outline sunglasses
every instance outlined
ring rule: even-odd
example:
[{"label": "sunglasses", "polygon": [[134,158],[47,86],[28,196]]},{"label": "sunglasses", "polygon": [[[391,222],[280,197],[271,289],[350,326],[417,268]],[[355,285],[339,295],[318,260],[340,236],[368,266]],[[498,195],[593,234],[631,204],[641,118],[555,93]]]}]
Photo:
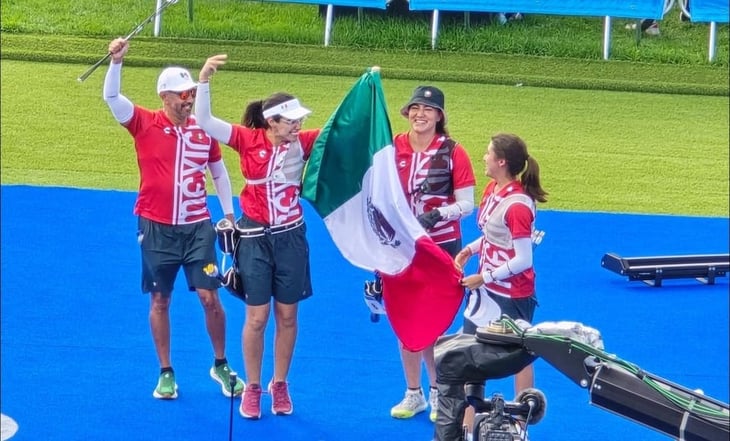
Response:
[{"label": "sunglasses", "polygon": [[302,118],[293,120],[282,117],[280,117],[279,122],[282,123],[292,126],[297,124],[301,125],[306,119],[307,118]]},{"label": "sunglasses", "polygon": [[197,89],[192,89],[188,90],[179,92],[173,92],[182,100],[187,100],[190,98],[195,98],[197,94]]}]

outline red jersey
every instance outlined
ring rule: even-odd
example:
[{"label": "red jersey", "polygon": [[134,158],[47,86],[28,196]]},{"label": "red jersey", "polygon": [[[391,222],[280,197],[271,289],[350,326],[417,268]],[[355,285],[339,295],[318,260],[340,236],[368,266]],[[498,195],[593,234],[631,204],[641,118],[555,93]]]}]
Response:
[{"label": "red jersey", "polygon": [[[514,181],[495,194],[496,181],[492,181],[487,186],[483,195],[477,217],[477,224],[483,235],[479,258],[479,272],[496,268],[501,266],[515,255],[513,240],[523,238],[530,238],[534,227],[535,211],[535,204],[531,197],[525,193],[520,182]],[[535,291],[535,273],[531,266],[526,270],[502,280],[492,282],[486,285],[487,289],[501,295],[517,298],[530,297]]]},{"label": "red jersey", "polygon": [[273,146],[266,135],[266,128],[252,129],[234,123],[228,144],[239,153],[241,170],[246,182],[240,194],[240,205],[243,213],[251,219],[262,224],[272,226],[293,222],[301,218],[303,214],[299,198],[301,190],[301,183],[304,166],[311,152],[316,138],[320,133],[319,129],[300,131],[296,142]]},{"label": "red jersey", "polygon": [[135,214],[156,222],[171,225],[188,224],[211,218],[207,207],[206,170],[208,163],[221,160],[221,152],[218,142],[211,138],[197,124],[194,117],[189,117],[184,126],[177,126],[168,119],[163,110],[152,111],[135,105],[132,118],[124,125],[134,139],[140,176],[139,192],[134,209]]},{"label": "red jersey", "polygon": [[[455,203],[454,190],[474,186],[476,182],[468,155],[463,147],[457,142],[449,152],[449,156],[442,155],[441,147],[448,138],[442,135],[436,135],[426,150],[422,152],[415,152],[410,145],[407,133],[395,135],[394,142],[396,164],[401,185],[413,213],[416,217],[435,208],[449,205]],[[460,220],[443,221],[436,224],[428,233],[436,243],[440,243],[455,240],[461,237]],[[439,186],[444,192],[431,187]]]}]

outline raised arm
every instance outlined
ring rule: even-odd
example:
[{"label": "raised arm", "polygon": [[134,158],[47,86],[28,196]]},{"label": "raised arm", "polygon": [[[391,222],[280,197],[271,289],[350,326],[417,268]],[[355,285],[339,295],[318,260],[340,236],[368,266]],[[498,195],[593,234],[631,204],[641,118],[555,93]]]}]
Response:
[{"label": "raised arm", "polygon": [[127,52],[129,47],[129,42],[122,38],[118,38],[109,43],[109,53],[111,53],[111,62],[105,78],[103,89],[103,98],[109,107],[115,119],[121,124],[125,124],[131,120],[134,112],[134,104],[120,92],[121,84],[121,70],[123,59]]},{"label": "raised arm", "polygon": [[213,116],[211,111],[210,90],[209,79],[217,71],[218,67],[226,63],[227,58],[226,54],[213,56],[207,59],[205,64],[201,69],[199,76],[199,82],[195,104],[195,116],[198,123],[209,135],[223,143],[229,143],[232,132],[232,125],[220,119]]}]

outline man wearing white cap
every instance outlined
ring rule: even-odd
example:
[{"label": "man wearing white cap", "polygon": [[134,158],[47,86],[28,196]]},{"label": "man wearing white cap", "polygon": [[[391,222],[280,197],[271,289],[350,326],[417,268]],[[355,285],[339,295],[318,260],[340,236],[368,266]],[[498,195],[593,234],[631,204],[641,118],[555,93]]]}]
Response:
[{"label": "man wearing white cap", "polygon": [[162,71],[157,82],[157,93],[162,101],[163,109],[153,111],[135,105],[120,92],[122,61],[128,50],[128,41],[119,37],[109,44],[111,63],[104,82],[103,96],[116,120],[124,126],[133,138],[140,175],[140,184],[134,212],[138,217],[138,238],[142,259],[142,291],[151,293],[149,316],[152,335],[160,365],[160,375],[152,396],[159,399],[176,399],[179,393],[171,361],[169,309],[174,282],[181,266],[184,270],[189,290],[197,292],[205,313],[205,322],[214,350],[214,364],[208,373],[220,386],[224,396],[241,395],[244,384],[239,380],[232,388],[229,379],[230,370],[225,355],[225,314],[218,295],[219,281],[204,274],[203,267],[217,261],[215,245],[216,235],[207,204],[206,183],[206,169],[209,170],[225,216],[233,221],[233,206],[230,180],[223,162],[219,144],[202,129],[191,115],[197,86],[186,69],[172,66]]},{"label": "man wearing white cap", "polygon": [[272,402],[271,410],[274,415],[290,415],[293,409],[287,381],[297,333],[298,302],[312,296],[309,262],[309,249],[299,196],[301,190],[303,170],[320,129],[302,130],[303,119],[312,112],[290,94],[276,93],[265,99],[249,103],[244,112],[242,124],[231,124],[213,116],[211,112],[209,79],[217,69],[226,62],[227,55],[216,55],[208,59],[199,74],[199,84],[195,110],[200,125],[217,140],[230,146],[239,154],[241,171],[246,183],[240,194],[240,206],[243,214],[237,223],[240,236],[235,257],[235,264],[245,291],[246,317],[242,335],[242,342],[246,375],[246,385],[239,411],[244,418],[257,419],[261,417],[262,375],[262,361],[265,329],[269,318],[273,298],[276,333],[274,341],[274,372],[268,386]]}]

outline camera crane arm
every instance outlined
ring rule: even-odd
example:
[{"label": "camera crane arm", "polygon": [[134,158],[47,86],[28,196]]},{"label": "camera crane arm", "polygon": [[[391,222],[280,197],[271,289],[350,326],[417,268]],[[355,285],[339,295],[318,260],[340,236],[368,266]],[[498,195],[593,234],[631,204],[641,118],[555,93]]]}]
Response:
[{"label": "camera crane arm", "polygon": [[589,391],[591,404],[651,428],[675,439],[684,440],[728,441],[730,434],[730,407],[724,403],[645,371],[637,366],[605,352],[601,349],[568,337],[531,331],[532,327],[524,329],[506,316],[500,320],[511,332],[496,332],[492,329],[477,330],[477,342],[500,345],[518,345],[530,354],[543,359],[578,385]]}]

